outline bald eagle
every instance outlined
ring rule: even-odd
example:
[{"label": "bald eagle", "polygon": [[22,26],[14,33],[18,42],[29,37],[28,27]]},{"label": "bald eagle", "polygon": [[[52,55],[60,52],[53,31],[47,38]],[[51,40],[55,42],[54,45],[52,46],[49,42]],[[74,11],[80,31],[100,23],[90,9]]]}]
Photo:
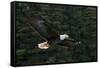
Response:
[{"label": "bald eagle", "polygon": [[32,26],[33,30],[37,31],[38,33],[41,37],[41,38],[45,40],[44,42],[38,43],[40,42],[37,43],[38,47],[38,48],[43,49],[48,49],[52,43],[53,44],[54,44],[67,47],[74,47],[80,44],[79,42],[73,39],[69,38],[69,35],[67,34],[61,34],[63,35],[58,34],[56,30],[55,31],[55,27],[54,29],[51,24],[49,24],[47,20],[43,17],[42,16],[34,15],[26,14],[25,16],[28,21],[28,23]]}]

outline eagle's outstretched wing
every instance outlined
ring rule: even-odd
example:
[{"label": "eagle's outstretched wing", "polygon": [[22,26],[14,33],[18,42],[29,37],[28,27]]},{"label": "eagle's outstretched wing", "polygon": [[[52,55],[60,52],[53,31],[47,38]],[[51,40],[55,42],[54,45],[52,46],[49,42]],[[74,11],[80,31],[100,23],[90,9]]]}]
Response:
[{"label": "eagle's outstretched wing", "polygon": [[55,40],[55,39],[59,38],[59,35],[56,31],[56,30],[51,27],[53,25],[49,24],[48,23],[43,17],[35,15],[31,16],[28,14],[25,15],[25,16],[28,21],[28,22],[32,27],[35,31],[36,31],[41,35],[43,39],[51,41],[51,40]]}]

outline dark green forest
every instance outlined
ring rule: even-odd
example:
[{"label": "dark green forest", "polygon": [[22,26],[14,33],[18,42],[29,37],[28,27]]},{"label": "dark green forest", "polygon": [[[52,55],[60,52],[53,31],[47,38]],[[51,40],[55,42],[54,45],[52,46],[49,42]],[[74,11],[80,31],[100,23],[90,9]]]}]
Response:
[{"label": "dark green forest", "polygon": [[[97,59],[97,55],[96,34],[96,30],[97,26],[96,22],[97,22],[96,16],[96,12],[97,8],[96,7],[84,6],[79,6],[65,5],[47,4],[29,3],[25,3],[17,2],[15,6],[16,8],[16,65],[27,65],[44,64],[62,63],[79,62],[89,62],[96,61]],[[30,20],[28,20],[25,14],[30,14],[30,16],[40,16],[44,18],[47,22],[46,23],[50,24],[49,26],[56,31],[59,35],[62,34],[67,34],[72,38],[77,39],[75,40],[81,41],[81,44],[77,47],[67,47],[56,45],[52,45],[52,47],[48,49],[44,50],[37,47],[38,42],[40,42],[43,40],[44,40],[36,31],[31,28],[33,27],[29,25]]]}]

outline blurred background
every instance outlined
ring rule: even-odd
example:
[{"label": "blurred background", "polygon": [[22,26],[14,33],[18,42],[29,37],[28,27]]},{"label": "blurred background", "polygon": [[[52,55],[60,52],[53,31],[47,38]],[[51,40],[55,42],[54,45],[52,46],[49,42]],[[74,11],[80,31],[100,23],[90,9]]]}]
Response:
[{"label": "blurred background", "polygon": [[[97,55],[96,36],[96,31],[97,26],[96,23],[97,21],[96,16],[97,8],[95,7],[84,6],[80,6],[62,5],[56,5],[40,4],[26,3],[22,3],[18,2],[17,4],[16,2],[16,65],[28,65],[41,64],[45,64],[62,63],[78,62],[82,62],[97,61]],[[67,34],[72,38],[77,39],[75,40],[81,41],[81,45],[80,45],[76,48],[57,46],[59,45],[52,45],[52,47],[46,50],[42,50],[37,47],[38,42],[42,42],[40,41],[45,39],[41,38],[39,34],[34,30],[33,31],[31,27],[29,24],[30,21],[27,21],[25,17],[25,14],[30,14],[31,16],[35,16],[34,15],[43,17],[43,18],[48,21],[44,23],[48,23],[51,28],[57,30],[55,31],[59,34]],[[49,31],[48,28],[47,30]]]}]

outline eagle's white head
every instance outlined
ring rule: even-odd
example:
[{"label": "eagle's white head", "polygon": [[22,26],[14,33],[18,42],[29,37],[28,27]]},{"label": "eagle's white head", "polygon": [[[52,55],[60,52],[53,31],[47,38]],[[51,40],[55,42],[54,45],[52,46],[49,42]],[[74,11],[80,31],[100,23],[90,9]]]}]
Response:
[{"label": "eagle's white head", "polygon": [[69,35],[67,34],[63,34],[61,35],[60,36],[60,40],[68,39],[69,37]]}]

